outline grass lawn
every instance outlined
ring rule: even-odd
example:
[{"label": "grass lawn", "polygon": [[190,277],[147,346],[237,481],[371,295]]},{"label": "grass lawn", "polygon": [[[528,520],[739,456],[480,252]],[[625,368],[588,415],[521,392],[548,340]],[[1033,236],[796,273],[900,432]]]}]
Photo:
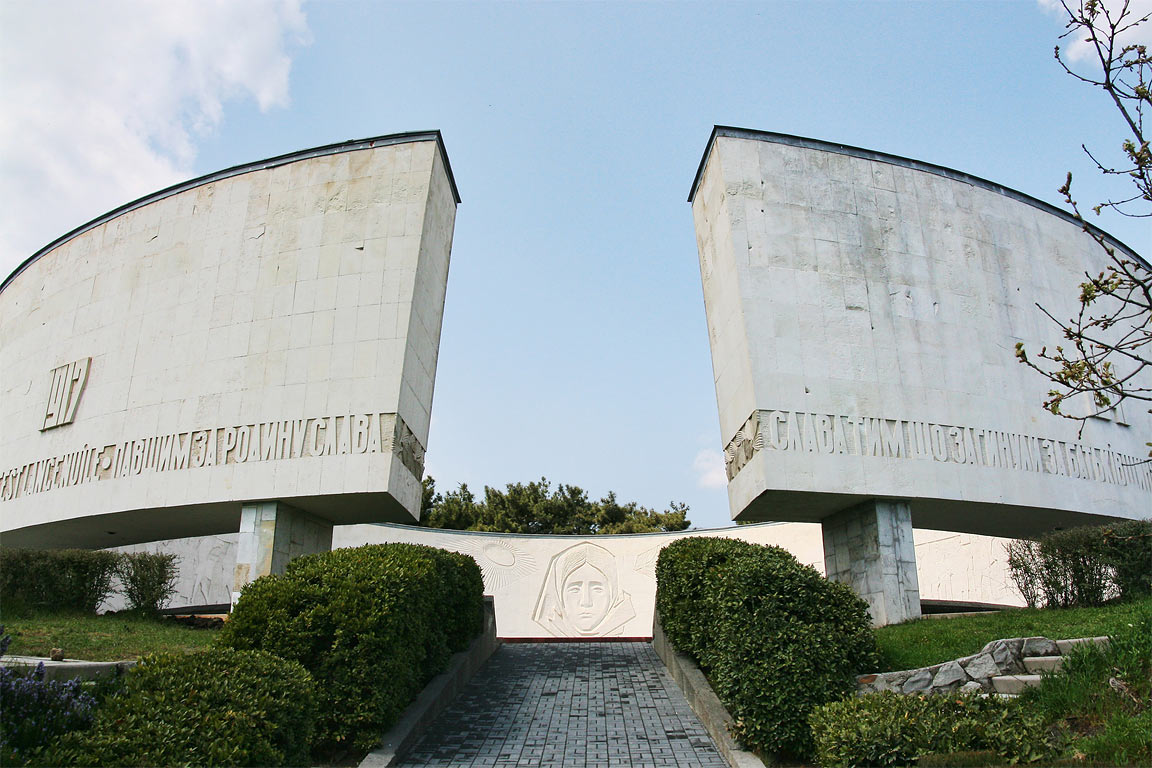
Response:
[{"label": "grass lawn", "polygon": [[1091,608],[1042,609],[1016,609],[983,615],[948,619],[921,619],[881,628],[875,632],[881,650],[882,668],[875,671],[893,671],[926,666],[950,660],[978,652],[986,643],[995,639],[1028,636],[1044,636],[1053,639],[1110,635],[1134,622],[1139,614],[1152,611],[1152,597],[1135,602]]},{"label": "grass lawn", "polygon": [[148,653],[167,651],[193,651],[206,647],[216,635],[212,630],[190,628],[169,620],[129,614],[107,615],[93,615],[54,613],[4,617],[0,622],[12,639],[7,653],[17,655],[48,656],[52,648],[61,648],[66,659],[101,661],[114,661],[137,658]]}]

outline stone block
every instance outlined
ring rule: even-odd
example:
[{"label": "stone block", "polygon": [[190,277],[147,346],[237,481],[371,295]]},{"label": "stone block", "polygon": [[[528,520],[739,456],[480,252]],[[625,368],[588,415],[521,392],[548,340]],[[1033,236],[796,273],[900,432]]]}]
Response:
[{"label": "stone block", "polygon": [[920,669],[913,672],[901,686],[901,691],[906,694],[924,692],[930,689],[935,674],[929,669]]},{"label": "stone block", "polygon": [[1058,655],[1060,653],[1056,643],[1051,639],[1044,637],[1030,637],[1024,639],[1022,647],[1019,655],[1022,657],[1034,657]]},{"label": "stone block", "polygon": [[1057,645],[1058,649],[1061,654],[1067,653],[1074,648],[1080,645],[1093,644],[1102,649],[1106,649],[1109,643],[1108,636],[1101,636],[1092,638],[1080,638],[1061,640],[1057,641]]},{"label": "stone block", "polygon": [[997,693],[1004,694],[1018,695],[1028,688],[1038,686],[1041,680],[1041,675],[1003,675],[992,678],[993,687]]},{"label": "stone block", "polygon": [[896,671],[885,673],[881,677],[887,685],[895,689],[900,689],[912,674],[916,670],[906,670],[904,671]]},{"label": "stone block", "polygon": [[1002,673],[1003,669],[992,653],[983,653],[978,655],[971,661],[964,665],[964,670],[968,676],[974,680],[988,679]]},{"label": "stone block", "polygon": [[1031,674],[1054,673],[1058,671],[1062,668],[1063,660],[1064,656],[1050,656],[1046,657],[1026,657],[1023,659],[1025,670]]},{"label": "stone block", "polygon": [[964,668],[958,663],[954,661],[941,665],[931,681],[931,689],[950,689],[955,687],[959,684],[968,681],[969,677]]}]

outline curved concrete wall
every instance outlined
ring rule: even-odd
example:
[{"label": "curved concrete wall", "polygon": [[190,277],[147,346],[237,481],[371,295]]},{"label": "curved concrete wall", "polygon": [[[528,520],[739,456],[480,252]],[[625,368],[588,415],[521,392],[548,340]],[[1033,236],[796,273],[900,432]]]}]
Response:
[{"label": "curved concrete wall", "polygon": [[410,520],[417,514],[457,196],[439,133],[398,135],[323,147],[224,171],[150,196],[79,228],[34,256],[4,283],[0,296],[0,507],[4,546],[100,546],[239,530],[242,502],[277,499],[331,522]]},{"label": "curved concrete wall", "polygon": [[1152,421],[1138,406],[1107,419],[1092,418],[1078,437],[1076,424],[1040,409],[1048,383],[1014,359],[1014,345],[1022,340],[1034,354],[1059,336],[1036,303],[1063,318],[1075,314],[1082,275],[1102,270],[1106,254],[1065,213],[1013,191],[951,170],[888,155],[790,136],[717,127],[706,152],[692,197],[733,518],[816,521],[872,498],[908,500],[916,526],[1014,537],[1106,517],[1146,517],[1152,509],[1152,465],[1141,463]]},{"label": "curved concrete wall", "polygon": [[[655,595],[655,562],[660,548],[683,536],[721,536],[783,547],[822,573],[825,565],[819,525],[788,523],[751,525],[710,530],[624,536],[530,536],[449,531],[399,525],[353,525],[334,528],[333,547],[348,547],[371,543],[400,542],[424,544],[472,555],[482,568],[486,594],[494,595],[498,634],[505,638],[559,637],[650,637]],[[929,600],[1019,606],[1024,603],[1013,586],[1005,564],[1004,539],[924,530],[914,532],[922,597]],[[124,549],[173,552],[180,557],[180,578],[172,606],[191,606],[229,603],[236,535],[226,535],[138,545]],[[556,580],[564,575],[564,561],[584,563],[589,549],[588,561],[604,574],[606,589],[602,609],[583,622],[566,620],[563,600],[555,600]],[[105,607],[112,610],[123,606],[118,599]]]}]

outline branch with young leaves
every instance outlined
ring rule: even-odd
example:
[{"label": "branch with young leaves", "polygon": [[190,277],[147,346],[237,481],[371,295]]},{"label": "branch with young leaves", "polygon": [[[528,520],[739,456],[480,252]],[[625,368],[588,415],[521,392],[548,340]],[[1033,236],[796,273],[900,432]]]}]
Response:
[{"label": "branch with young leaves", "polygon": [[[1127,400],[1152,402],[1152,277],[1152,271],[1143,260],[1123,252],[1099,230],[1088,225],[1071,193],[1072,176],[1070,172],[1060,191],[1076,219],[1082,223],[1084,231],[1106,252],[1109,261],[1099,274],[1086,273],[1080,286],[1079,309],[1074,317],[1062,321],[1043,307],[1039,308],[1059,327],[1067,344],[1057,345],[1052,353],[1044,346],[1035,360],[1029,358],[1022,342],[1015,345],[1018,360],[1047,378],[1053,386],[1042,404],[1051,413],[1081,422],[1081,433],[1086,419],[1106,414]],[[1092,207],[1097,216],[1105,208],[1133,217],[1152,217],[1152,153],[1144,133],[1144,110],[1152,105],[1149,84],[1152,62],[1145,44],[1124,44],[1152,14],[1136,15],[1127,0],[1111,8],[1099,0],[1083,0],[1075,8],[1062,1],[1068,20],[1063,38],[1082,34],[1100,69],[1094,77],[1074,71],[1056,46],[1055,56],[1064,71],[1078,80],[1105,90],[1120,113],[1131,135],[1120,143],[1127,162],[1123,167],[1106,166],[1084,145],[1084,150],[1103,175],[1127,177],[1135,186],[1135,194],[1117,199],[1111,199]],[[1088,399],[1091,407],[1079,413],[1067,413],[1063,406],[1075,398]]]}]

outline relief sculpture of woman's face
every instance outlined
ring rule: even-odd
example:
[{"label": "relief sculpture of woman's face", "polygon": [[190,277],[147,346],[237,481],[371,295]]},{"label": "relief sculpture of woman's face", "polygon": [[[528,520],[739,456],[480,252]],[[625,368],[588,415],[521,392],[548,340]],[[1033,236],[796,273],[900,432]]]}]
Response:
[{"label": "relief sculpture of woman's face", "polygon": [[581,632],[590,632],[604,619],[609,609],[610,593],[607,579],[603,571],[585,562],[565,579],[563,591],[564,613],[568,620]]}]

